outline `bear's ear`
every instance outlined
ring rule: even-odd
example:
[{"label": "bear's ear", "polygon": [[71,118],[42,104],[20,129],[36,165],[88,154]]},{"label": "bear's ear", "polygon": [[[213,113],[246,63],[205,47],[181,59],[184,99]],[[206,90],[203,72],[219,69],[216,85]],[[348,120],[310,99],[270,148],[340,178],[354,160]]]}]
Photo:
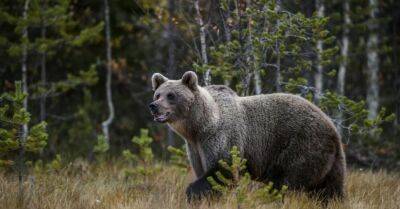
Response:
[{"label": "bear's ear", "polygon": [[181,79],[182,83],[188,87],[193,90],[196,90],[197,88],[198,83],[198,79],[196,73],[192,71],[189,71],[185,72]]},{"label": "bear's ear", "polygon": [[154,73],[152,77],[152,87],[154,92],[161,84],[162,84],[167,81],[168,81],[168,78],[167,78],[161,74],[159,73]]}]

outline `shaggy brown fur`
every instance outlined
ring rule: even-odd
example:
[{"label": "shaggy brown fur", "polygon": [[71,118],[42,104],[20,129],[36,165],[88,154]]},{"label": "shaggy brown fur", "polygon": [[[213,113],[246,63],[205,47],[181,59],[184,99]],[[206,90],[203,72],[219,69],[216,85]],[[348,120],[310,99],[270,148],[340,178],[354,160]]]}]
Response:
[{"label": "shaggy brown fur", "polygon": [[299,190],[304,190],[321,195],[326,200],[334,197],[343,198],[344,179],[346,168],[345,159],[340,138],[331,120],[318,107],[298,96],[282,93],[244,97],[240,97],[228,87],[215,85],[204,87],[199,87],[196,73],[188,71],[184,74],[181,80],[169,80],[157,72],[152,78],[154,92],[154,102],[151,103],[150,108],[157,122],[166,122],[177,133],[185,139],[189,158],[192,166],[197,176],[197,180],[188,186],[187,193],[189,199],[197,198],[210,193],[211,187],[206,178],[215,174],[218,169],[218,160],[229,158],[229,151],[232,146],[238,146],[244,158],[248,160],[247,167],[250,174],[256,180],[264,182],[273,181],[276,187],[286,184],[290,189]]}]

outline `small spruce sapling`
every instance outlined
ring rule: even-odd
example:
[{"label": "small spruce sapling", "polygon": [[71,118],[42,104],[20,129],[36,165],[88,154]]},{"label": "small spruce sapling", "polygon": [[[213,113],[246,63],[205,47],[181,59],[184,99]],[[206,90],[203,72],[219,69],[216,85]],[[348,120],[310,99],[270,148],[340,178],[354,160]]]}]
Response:
[{"label": "small spruce sapling", "polygon": [[247,160],[240,157],[240,152],[236,146],[233,146],[230,152],[231,158],[231,164],[228,164],[226,161],[222,160],[219,161],[219,165],[228,172],[231,177],[232,178],[228,178],[219,171],[215,173],[217,180],[211,176],[207,178],[213,189],[217,191],[226,196],[230,194],[233,195],[233,199],[235,200],[237,208],[241,208],[244,204],[248,205],[252,205],[256,201],[265,204],[277,201],[283,201],[283,196],[287,190],[287,186],[284,186],[279,190],[273,188],[273,184],[272,182],[258,189],[252,191],[250,186],[251,182],[251,177],[249,173],[245,172],[246,168],[246,164]]},{"label": "small spruce sapling", "polygon": [[108,144],[104,135],[99,135],[97,138],[97,144],[95,145],[93,150],[96,155],[96,159],[100,162],[104,162],[105,160],[105,156],[107,152],[109,149],[109,144]]},{"label": "small spruce sapling", "polygon": [[[40,153],[47,144],[48,135],[46,131],[46,122],[42,122],[32,126],[27,136],[22,138],[22,127],[30,122],[30,114],[23,106],[23,101],[28,95],[23,92],[21,82],[15,82],[15,92],[3,93],[0,97],[0,167],[11,167],[18,171],[20,201],[23,201],[24,191],[23,185],[25,168],[27,163],[27,159],[26,153]],[[14,164],[17,159],[18,163]]]},{"label": "small spruce sapling", "polygon": [[170,160],[169,160],[171,164],[179,168],[181,170],[179,171],[185,172],[189,170],[187,169],[190,169],[186,152],[184,146],[180,149],[172,146],[168,146],[167,150],[171,153]]},{"label": "small spruce sapling", "polygon": [[33,169],[35,173],[49,172],[59,172],[63,167],[61,156],[60,154],[57,154],[54,159],[50,162],[44,165],[42,160],[39,160],[34,163],[34,165]]},{"label": "small spruce sapling", "polygon": [[[22,89],[21,82],[15,82],[15,91],[10,93],[3,93],[0,97],[0,166],[11,166],[15,164],[15,159],[22,148],[25,153],[40,153],[46,145],[48,136],[46,129],[46,122],[42,122],[32,126],[26,139],[24,141],[21,137],[21,126],[30,122],[30,114],[23,107],[23,100],[27,95],[23,93]],[[22,162],[25,162],[24,159],[18,159]],[[26,156],[18,156],[24,158]]]},{"label": "small spruce sapling", "polygon": [[160,170],[160,166],[154,166],[153,160],[154,156],[151,148],[151,144],[153,140],[149,135],[149,131],[146,129],[140,129],[140,136],[134,136],[131,141],[136,145],[137,145],[139,150],[137,155],[133,153],[129,150],[124,150],[122,153],[126,161],[130,163],[134,168],[124,170],[124,174],[126,181],[130,177],[135,177],[135,183],[141,183],[146,180],[148,176],[154,173],[159,170]]}]

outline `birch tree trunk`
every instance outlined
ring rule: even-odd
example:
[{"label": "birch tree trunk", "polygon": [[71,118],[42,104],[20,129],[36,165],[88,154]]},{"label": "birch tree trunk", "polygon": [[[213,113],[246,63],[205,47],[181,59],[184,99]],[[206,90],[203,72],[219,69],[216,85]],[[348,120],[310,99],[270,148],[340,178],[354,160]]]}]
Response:
[{"label": "birch tree trunk", "polygon": [[[206,38],[205,27],[203,19],[200,11],[199,4],[199,0],[194,0],[194,4],[196,12],[196,16],[197,22],[200,28],[200,37],[201,51],[201,55],[203,64],[207,65],[208,64],[207,51]],[[211,81],[211,70],[208,68],[204,74],[204,81],[205,85],[210,85]]]},{"label": "birch tree trunk", "polygon": [[254,80],[255,90],[255,94],[258,95],[262,93],[262,83],[259,69],[255,69],[254,72]]},{"label": "birch tree trunk", "polygon": [[345,80],[348,61],[349,38],[349,26],[351,23],[350,15],[349,14],[350,12],[350,8],[348,0],[343,1],[344,18],[344,22],[342,38],[341,56],[341,60],[339,68],[338,77],[338,93],[341,95],[345,95]]},{"label": "birch tree trunk", "polygon": [[[255,57],[256,55],[254,51],[252,32],[252,19],[251,14],[248,18],[248,34],[247,59],[248,67],[252,66],[253,69],[252,70],[254,74],[254,84],[255,92],[253,92],[257,95],[261,94],[262,91],[260,74],[256,61]],[[251,7],[251,2],[252,1],[248,0],[246,2],[246,7]]]},{"label": "birch tree trunk", "polygon": [[[226,11],[223,11],[223,15],[221,16],[225,17],[223,19],[223,25],[226,44],[227,43],[231,42],[231,32],[230,27],[228,21],[230,21],[231,16],[231,12],[229,6],[228,7]],[[230,80],[226,79],[224,79],[224,85],[229,86],[230,84]],[[220,12],[222,10],[221,8]]]},{"label": "birch tree trunk", "polygon": [[[281,77],[281,62],[280,47],[280,43],[278,39],[275,44],[275,50],[277,58],[276,59],[276,66],[275,79],[275,83],[276,91],[278,92],[282,92],[281,83],[282,78]],[[275,9],[278,14],[281,10],[281,0],[277,0],[276,3],[276,7]],[[277,23],[277,28],[281,27],[280,26],[280,21],[278,18]]]},{"label": "birch tree trunk", "polygon": [[367,63],[368,85],[367,96],[368,114],[368,118],[372,119],[377,116],[379,101],[379,84],[378,78],[379,68],[378,45],[377,27],[376,20],[376,15],[378,11],[378,4],[377,0],[369,0],[370,11],[369,18],[370,18],[368,26],[369,28],[369,36],[367,44]]},{"label": "birch tree trunk", "polygon": [[[322,40],[318,40],[317,42],[317,46],[316,47],[318,52],[317,53],[317,70],[314,78],[315,80],[315,87],[316,91],[315,98],[315,102],[318,103],[320,98],[320,93],[322,92],[323,88],[323,67],[321,63],[322,57],[321,55],[323,51],[323,42]],[[324,17],[324,13],[325,7],[323,1],[324,0],[316,0],[315,5],[316,3],[317,15],[319,17]]]},{"label": "birch tree trunk", "polygon": [[108,120],[103,121],[102,124],[102,128],[104,136],[105,136],[106,142],[108,145],[110,144],[109,127],[112,122],[114,118],[114,107],[112,99],[112,91],[111,87],[112,77],[112,59],[111,38],[110,24],[109,11],[109,7],[108,0],[104,0],[105,20],[106,45],[106,57],[107,61],[106,66],[107,70],[106,81],[106,90],[107,102],[109,111],[109,115],[107,119]]},{"label": "birch tree trunk", "polygon": [[[348,61],[349,39],[349,25],[351,24],[350,13],[350,7],[349,2],[348,0],[344,0],[343,5],[344,21],[342,37],[342,44],[340,52],[341,54],[341,59],[339,68],[337,86],[338,84],[338,94],[344,96],[345,94],[345,82],[347,67]],[[343,131],[342,130],[341,125],[343,121],[343,112],[340,110],[338,118],[340,124],[337,128],[341,135]]]},{"label": "birch tree trunk", "polygon": [[[22,30],[22,55],[21,59],[22,81],[22,91],[26,96],[23,101],[23,108],[28,111],[28,99],[27,68],[28,48],[27,44],[28,40],[28,27],[29,26],[25,25]],[[28,124],[23,124],[21,130],[22,128],[22,134],[19,140],[18,172],[19,192],[19,203],[22,203],[24,199],[23,186],[24,162],[25,149],[24,145],[27,139],[28,135]],[[30,0],[26,0],[24,4],[23,15],[23,21],[27,23]]]}]

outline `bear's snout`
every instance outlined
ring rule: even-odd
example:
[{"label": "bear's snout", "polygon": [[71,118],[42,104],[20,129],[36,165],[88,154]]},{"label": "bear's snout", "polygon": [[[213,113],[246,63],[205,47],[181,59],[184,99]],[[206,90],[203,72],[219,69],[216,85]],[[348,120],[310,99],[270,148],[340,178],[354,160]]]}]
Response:
[{"label": "bear's snout", "polygon": [[149,108],[150,110],[153,114],[158,112],[158,106],[153,102],[149,104]]}]

